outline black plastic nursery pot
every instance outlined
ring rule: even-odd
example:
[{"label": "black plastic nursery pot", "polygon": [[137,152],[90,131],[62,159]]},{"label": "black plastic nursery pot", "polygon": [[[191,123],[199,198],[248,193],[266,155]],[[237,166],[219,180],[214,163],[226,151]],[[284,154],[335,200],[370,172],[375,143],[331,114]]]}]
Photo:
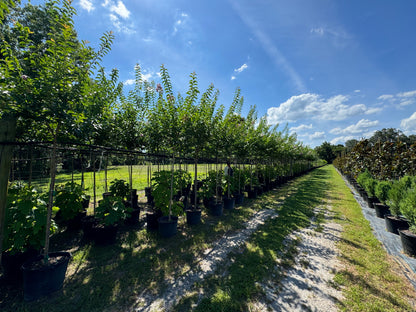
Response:
[{"label": "black plastic nursery pot", "polygon": [[196,209],[194,210],[186,210],[186,214],[187,222],[188,225],[196,225],[200,223],[201,221],[201,209]]},{"label": "black plastic nursery pot", "polygon": [[158,230],[158,220],[162,215],[162,213],[158,211],[154,212],[147,212],[146,215],[146,227],[148,231],[154,231]]},{"label": "black plastic nursery pot", "polygon": [[385,205],[381,203],[373,203],[373,206],[375,210],[376,214],[377,217],[382,218],[384,219],[385,215],[391,214],[390,213],[389,206]]},{"label": "black plastic nursery pot", "polygon": [[133,209],[130,214],[130,215],[125,221],[126,224],[129,225],[137,225],[139,223],[140,213],[140,209],[138,206],[137,208],[133,208]]},{"label": "black plastic nursery pot", "polygon": [[399,230],[399,233],[401,240],[404,253],[413,257],[416,257],[416,234],[413,233],[409,230]]},{"label": "black plastic nursery pot", "polygon": [[177,232],[177,229],[178,217],[174,216],[163,216],[158,219],[158,227],[159,233],[162,237],[167,238],[174,236]]},{"label": "black plastic nursery pot", "polygon": [[68,264],[71,258],[71,254],[68,252],[54,252],[49,254],[49,262],[46,266],[43,262],[43,256],[41,255],[34,258],[26,262],[22,265],[22,269],[24,281],[24,301],[31,301],[35,300],[59,290],[62,289]]},{"label": "black plastic nursery pot", "polygon": [[409,229],[409,225],[407,220],[403,218],[394,216],[392,215],[385,215],[385,218],[386,228],[388,232],[393,233],[399,235],[399,230],[407,230]]},{"label": "black plastic nursery pot", "polygon": [[93,240],[95,244],[100,245],[109,245],[115,243],[117,235],[118,230],[118,226],[116,225],[107,225],[105,226],[101,224],[95,224],[92,229],[91,238]]},{"label": "black plastic nursery pot", "polygon": [[244,194],[242,193],[237,193],[239,194],[234,194],[235,201],[235,205],[242,205],[244,201]]},{"label": "black plastic nursery pot", "polygon": [[253,189],[247,191],[248,197],[250,199],[256,199],[257,197],[257,190]]},{"label": "black plastic nursery pot", "polygon": [[23,277],[21,269],[22,265],[27,261],[39,255],[40,254],[39,250],[29,249],[23,252],[19,252],[12,254],[8,252],[3,252],[2,256],[3,278],[8,284],[21,284],[23,280]]},{"label": "black plastic nursery pot", "polygon": [[235,205],[235,199],[233,198],[226,198],[228,197],[224,198],[224,209],[229,210],[230,210],[234,209]]},{"label": "black plastic nursery pot", "polygon": [[214,202],[210,209],[213,216],[221,216],[223,215],[223,211],[224,207],[223,202]]}]

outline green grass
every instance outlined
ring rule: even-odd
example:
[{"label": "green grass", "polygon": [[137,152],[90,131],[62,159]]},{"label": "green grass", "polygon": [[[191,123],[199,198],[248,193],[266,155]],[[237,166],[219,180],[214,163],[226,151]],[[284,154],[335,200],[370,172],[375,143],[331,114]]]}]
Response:
[{"label": "green grass", "polygon": [[415,307],[410,306],[409,301],[415,302],[416,294],[415,289],[403,275],[399,273],[398,265],[389,257],[379,241],[374,237],[369,223],[362,214],[361,208],[340,176],[332,166],[326,166],[326,170],[330,176],[330,191],[328,195],[334,210],[338,216],[338,221],[343,227],[342,239],[338,246],[341,252],[341,258],[344,268],[336,274],[334,281],[338,286],[342,287],[345,298],[340,305],[341,311],[414,311]]}]

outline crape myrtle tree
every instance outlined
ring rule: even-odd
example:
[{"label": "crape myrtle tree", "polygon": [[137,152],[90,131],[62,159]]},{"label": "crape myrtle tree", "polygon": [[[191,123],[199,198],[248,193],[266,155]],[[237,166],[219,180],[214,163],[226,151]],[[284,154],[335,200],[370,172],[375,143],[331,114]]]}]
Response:
[{"label": "crape myrtle tree", "polygon": [[211,134],[211,121],[214,115],[218,94],[218,90],[215,90],[213,84],[210,85],[198,100],[198,96],[200,92],[197,85],[197,76],[193,72],[190,76],[188,91],[182,105],[180,105],[180,111],[179,116],[181,124],[181,136],[184,140],[184,144],[183,146],[185,155],[190,155],[194,160],[194,209],[197,209],[198,198],[197,197],[197,188],[198,174],[197,167],[199,158],[203,155],[208,146],[209,139]]},{"label": "crape myrtle tree", "polygon": [[[55,161],[58,138],[69,136],[77,125],[84,121],[85,104],[82,100],[89,87],[90,77],[95,67],[101,61],[101,57],[109,51],[114,36],[110,33],[105,33],[101,39],[100,49],[96,52],[85,43],[78,40],[73,24],[74,9],[68,1],[47,1],[40,9],[48,16],[49,28],[45,39],[40,41],[41,48],[36,45],[37,41],[30,36],[33,32],[28,24],[25,28],[18,21],[11,24],[12,31],[18,33],[18,43],[3,41],[1,45],[3,56],[1,68],[3,74],[2,85],[8,93],[6,101],[2,101],[2,123],[7,117],[11,120],[24,119],[33,120],[32,125],[39,126],[45,130],[45,136],[54,142],[50,165],[51,179],[49,193],[48,213],[45,237],[45,261],[47,261],[49,245],[49,235],[56,167]],[[4,203],[1,208],[0,233],[2,233],[4,226]],[[2,171],[0,175],[5,175],[8,171]],[[7,189],[7,183],[0,186]]]}]

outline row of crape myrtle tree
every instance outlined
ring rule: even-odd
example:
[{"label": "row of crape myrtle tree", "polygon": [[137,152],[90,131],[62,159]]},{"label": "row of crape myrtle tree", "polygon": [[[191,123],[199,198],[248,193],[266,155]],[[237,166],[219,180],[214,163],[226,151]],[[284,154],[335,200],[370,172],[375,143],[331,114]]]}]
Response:
[{"label": "row of crape myrtle tree", "polygon": [[[274,187],[292,177],[311,169],[315,156],[312,150],[298,142],[295,135],[290,135],[287,129],[280,131],[268,124],[266,117],[257,118],[256,107],[251,107],[246,116],[242,115],[243,99],[240,90],[236,90],[234,100],[227,107],[217,104],[218,92],[212,84],[204,91],[199,90],[196,73],[191,74],[188,89],[184,95],[175,92],[167,70],[163,65],[160,71],[161,80],[159,84],[143,81],[140,67],[136,66],[135,86],[126,94],[115,70],[108,77],[101,65],[101,59],[110,49],[114,37],[112,33],[104,33],[99,49],[95,51],[84,42],[78,40],[73,23],[74,9],[69,1],[46,1],[45,5],[13,8],[14,0],[0,6],[2,35],[1,46],[2,57],[0,135],[1,148],[0,197],[0,245],[3,255],[29,250],[43,253],[23,265],[25,280],[25,300],[32,300],[61,287],[70,255],[62,252],[49,253],[49,239],[56,229],[53,217],[56,213],[57,221],[67,223],[79,216],[79,210],[85,209],[87,200],[81,186],[75,184],[55,185],[58,144],[68,142],[108,146],[138,152],[162,155],[170,159],[172,170],[156,172],[152,178],[152,186],[147,192],[149,206],[161,215],[158,220],[168,224],[168,229],[161,231],[162,235],[171,236],[178,216],[188,204],[198,211],[198,192],[211,195],[205,204],[212,209],[234,200],[240,201],[244,190],[247,196],[255,197],[258,192]],[[49,164],[50,180],[49,190],[43,193],[21,183],[7,184],[14,143],[34,141],[50,142],[51,152]],[[125,219],[135,218],[133,212],[137,207],[137,192],[124,180],[115,180],[95,209],[94,214],[83,221],[84,233],[106,237],[107,232],[116,231],[115,225]],[[198,180],[197,166],[201,159],[209,159],[217,164],[224,163],[254,165],[255,169],[236,166],[224,176],[222,167],[210,174],[205,182]],[[193,186],[188,172],[172,169],[179,157],[192,158],[195,166]],[[35,23],[41,15],[44,23]],[[77,213],[65,210],[66,205]]]},{"label": "row of crape myrtle tree", "polygon": [[333,165],[351,182],[370,208],[374,208],[377,216],[385,219],[387,231],[400,235],[403,251],[410,256],[416,257],[416,144],[411,145],[404,143],[399,140],[372,143],[368,140],[362,140],[356,144],[352,151],[335,159]]}]

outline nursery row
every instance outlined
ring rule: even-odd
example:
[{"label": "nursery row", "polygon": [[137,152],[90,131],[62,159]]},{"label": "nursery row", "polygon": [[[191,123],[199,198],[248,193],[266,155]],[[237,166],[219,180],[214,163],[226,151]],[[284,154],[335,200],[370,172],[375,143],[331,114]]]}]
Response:
[{"label": "nursery row", "polygon": [[411,256],[416,257],[416,176],[405,176],[398,180],[380,180],[374,179],[368,171],[359,174],[356,180],[351,174],[344,174],[348,180],[367,203],[369,207],[375,209],[377,217],[385,219],[385,222],[387,231],[400,236],[404,253]]},{"label": "nursery row", "polygon": [[[136,190],[131,190],[125,180],[114,180],[110,185],[109,192],[103,194],[103,198],[92,212],[87,210],[88,197],[84,194],[80,185],[69,183],[57,187],[54,204],[56,207],[50,233],[57,231],[73,231],[82,228],[84,237],[98,244],[110,244],[114,242],[118,227],[122,222],[134,226],[138,224],[140,212],[146,212],[147,231],[158,230],[161,237],[170,237],[176,234],[178,218],[186,213],[186,219],[189,226],[197,224],[201,221],[201,208],[206,209],[210,215],[221,216],[224,209],[231,209],[242,204],[245,197],[255,198],[265,192],[281,185],[290,179],[309,171],[313,167],[305,166],[294,166],[291,174],[286,176],[277,175],[278,170],[269,167],[267,177],[249,168],[240,168],[236,166],[228,170],[211,171],[206,179],[198,181],[197,185],[191,185],[191,175],[183,170],[154,172],[152,179],[152,187],[146,189],[147,203],[139,202]],[[39,273],[34,273],[37,269],[29,266],[34,260],[27,260],[40,253],[44,245],[47,193],[39,193],[32,187],[19,183],[13,183],[10,187],[8,202],[8,216],[6,240],[3,265],[6,279],[16,279],[16,275],[24,260],[23,269],[25,280],[25,300],[32,300],[61,287],[65,272],[60,271],[57,283],[54,276],[49,278],[54,280],[52,287],[48,284],[48,278],[41,274],[42,286],[36,285]],[[49,253],[50,260],[59,255],[59,263],[68,262],[70,255],[66,253]],[[197,192],[197,206],[193,200],[195,188]],[[43,256],[38,256],[35,260],[41,260]],[[54,262],[50,262],[50,269]]]}]

